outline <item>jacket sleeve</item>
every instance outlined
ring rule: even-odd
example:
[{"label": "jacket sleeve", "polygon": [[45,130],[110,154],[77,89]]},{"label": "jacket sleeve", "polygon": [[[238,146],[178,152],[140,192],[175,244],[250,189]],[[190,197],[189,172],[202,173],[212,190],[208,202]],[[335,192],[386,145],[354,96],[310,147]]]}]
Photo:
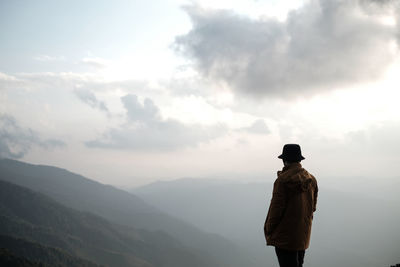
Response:
[{"label": "jacket sleeve", "polygon": [[319,191],[316,179],[315,181],[314,195],[313,198],[314,201],[313,206],[313,212],[317,211],[316,210],[317,203],[318,193],[318,189]]},{"label": "jacket sleeve", "polygon": [[264,231],[265,237],[266,237],[272,234],[272,233],[276,227],[280,222],[284,213],[286,204],[286,195],[282,184],[280,181],[276,180],[274,184],[273,193],[267,217],[264,226]]}]

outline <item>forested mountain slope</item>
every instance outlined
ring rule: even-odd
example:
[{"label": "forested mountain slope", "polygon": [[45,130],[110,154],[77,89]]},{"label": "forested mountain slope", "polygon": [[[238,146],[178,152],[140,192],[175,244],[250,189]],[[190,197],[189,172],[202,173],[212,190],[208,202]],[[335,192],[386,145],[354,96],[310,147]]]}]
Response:
[{"label": "forested mountain slope", "polygon": [[[183,266],[205,266],[203,261],[188,251],[176,240],[162,232],[150,232],[113,224],[100,217],[90,213],[77,211],[66,207],[41,194],[7,182],[0,181],[0,233],[4,237],[0,238],[2,245],[16,252],[18,242],[4,236],[10,236],[33,241],[41,245],[35,246],[26,242],[24,244],[30,254],[41,250],[42,245],[59,249],[65,261],[69,260],[64,251],[75,257],[85,258],[95,262],[109,266],[136,266],[140,267],[163,266],[170,267]],[[86,266],[80,262],[74,266]],[[53,249],[53,256],[57,254]]]},{"label": "forested mountain slope", "polygon": [[19,266],[17,267],[26,266],[34,266],[49,267],[53,266],[64,267],[101,267],[101,265],[96,264],[87,260],[77,257],[61,249],[42,245],[36,242],[27,240],[22,238],[17,238],[12,236],[0,235],[0,242],[2,249],[0,256],[0,266]]},{"label": "forested mountain slope", "polygon": [[148,204],[139,198],[125,191],[99,183],[63,169],[47,166],[29,164],[14,160],[4,159],[0,161],[0,179],[20,185],[45,194],[65,206],[79,210],[93,213],[117,224],[138,229],[144,229],[152,232],[157,231],[162,231],[181,242],[184,247],[197,257],[205,261],[207,267],[220,266],[233,266],[238,267],[251,266],[252,259],[248,256],[229,240],[217,234],[209,234],[200,230],[192,225],[167,214]]}]

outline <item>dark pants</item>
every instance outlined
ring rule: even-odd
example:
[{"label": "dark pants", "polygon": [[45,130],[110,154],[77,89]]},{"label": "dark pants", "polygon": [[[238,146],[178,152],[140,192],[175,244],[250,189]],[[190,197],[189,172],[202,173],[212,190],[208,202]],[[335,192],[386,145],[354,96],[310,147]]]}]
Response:
[{"label": "dark pants", "polygon": [[302,267],[303,265],[305,252],[304,250],[300,251],[291,251],[282,249],[275,247],[275,251],[278,258],[279,263],[280,267]]}]

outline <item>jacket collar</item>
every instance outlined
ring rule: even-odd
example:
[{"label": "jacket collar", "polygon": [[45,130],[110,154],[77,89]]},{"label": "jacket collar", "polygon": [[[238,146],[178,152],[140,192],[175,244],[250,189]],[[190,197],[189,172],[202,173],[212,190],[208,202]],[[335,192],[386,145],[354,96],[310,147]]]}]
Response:
[{"label": "jacket collar", "polygon": [[302,168],[302,165],[299,163],[290,163],[292,164],[288,164],[288,165],[283,167],[282,170],[277,172],[278,177],[279,176],[284,173],[290,170],[297,170]]},{"label": "jacket collar", "polygon": [[302,165],[299,163],[292,163],[288,164],[289,165],[283,167],[282,172],[284,172],[291,169],[295,169],[302,168]]}]

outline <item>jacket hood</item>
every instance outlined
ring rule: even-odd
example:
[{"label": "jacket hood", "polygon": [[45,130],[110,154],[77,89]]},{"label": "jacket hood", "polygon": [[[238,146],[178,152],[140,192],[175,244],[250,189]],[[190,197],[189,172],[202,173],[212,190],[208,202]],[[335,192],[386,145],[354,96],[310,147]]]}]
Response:
[{"label": "jacket hood", "polygon": [[288,166],[286,166],[281,170],[283,171],[278,171],[278,178],[281,182],[285,184],[285,186],[293,191],[305,192],[306,191],[310,190],[313,182],[313,176],[309,173],[303,168],[302,167],[300,163],[295,163]]}]

